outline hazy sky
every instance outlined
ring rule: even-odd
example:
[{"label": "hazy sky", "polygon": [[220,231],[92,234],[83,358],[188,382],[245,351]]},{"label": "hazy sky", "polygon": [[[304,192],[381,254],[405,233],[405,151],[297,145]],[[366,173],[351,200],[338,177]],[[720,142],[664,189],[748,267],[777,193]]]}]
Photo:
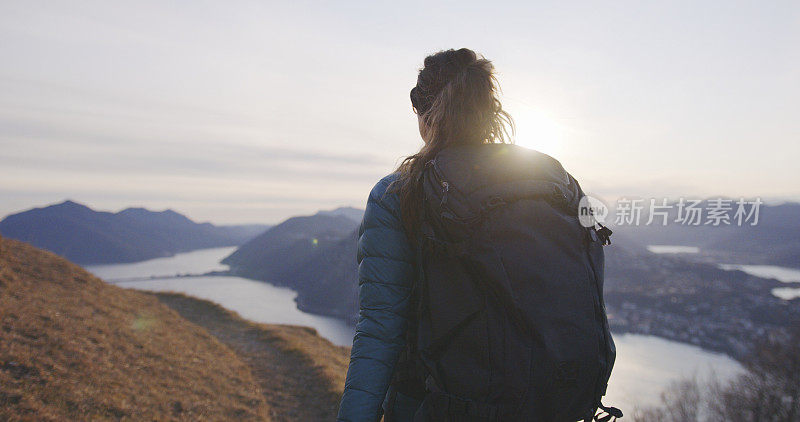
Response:
[{"label": "hazy sky", "polygon": [[444,48],[470,47],[494,61],[504,93],[504,104],[518,122],[518,142],[551,153],[593,193],[603,196],[761,196],[767,199],[800,199],[800,2],[743,2],[486,2],[317,2],[225,1],[49,2],[0,0],[0,216],[69,198],[106,211],[134,206],[181,211],[196,220],[220,223],[277,222],[288,216],[344,205],[362,207],[372,185],[421,144],[407,94],[425,55]]}]

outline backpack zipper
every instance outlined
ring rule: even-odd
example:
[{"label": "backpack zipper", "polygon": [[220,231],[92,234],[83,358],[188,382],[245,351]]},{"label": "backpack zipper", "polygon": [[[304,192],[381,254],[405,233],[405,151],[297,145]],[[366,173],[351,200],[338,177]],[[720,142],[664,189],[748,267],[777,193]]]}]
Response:
[{"label": "backpack zipper", "polygon": [[448,195],[450,186],[448,181],[445,180],[440,169],[439,168],[436,159],[432,159],[425,164],[430,165],[433,169],[433,173],[436,180],[440,185],[442,190],[442,198],[440,204],[441,207],[447,203]]},{"label": "backpack zipper", "polygon": [[[603,378],[609,370],[611,365],[610,359],[609,340],[606,326],[608,320],[604,318],[605,312],[605,308],[602,300],[599,282],[599,277],[593,261],[590,248],[593,243],[601,241],[601,248],[605,242],[603,239],[594,239],[598,236],[594,233],[590,233],[596,236],[589,236],[587,240],[586,255],[589,262],[589,268],[591,272],[593,284],[592,289],[593,302],[595,309],[595,317],[601,325],[600,341],[601,351],[605,357],[606,368],[604,368]],[[595,233],[594,227],[586,229]],[[599,389],[596,387],[597,392],[600,393]],[[601,381],[598,378],[598,383]],[[606,391],[603,388],[603,393]]]}]

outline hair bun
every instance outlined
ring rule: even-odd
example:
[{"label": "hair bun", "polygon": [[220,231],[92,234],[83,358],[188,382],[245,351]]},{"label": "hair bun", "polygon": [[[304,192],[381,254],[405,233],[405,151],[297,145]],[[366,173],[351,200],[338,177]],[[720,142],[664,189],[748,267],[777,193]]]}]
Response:
[{"label": "hair bun", "polygon": [[462,48],[457,50],[452,49],[440,52],[444,54],[437,54],[426,57],[424,61],[424,69],[440,74],[447,80],[452,78],[456,74],[462,71],[477,61],[477,56],[475,52],[466,48]]},{"label": "hair bun", "polygon": [[424,66],[419,73],[416,86],[410,93],[412,104],[420,113],[426,112],[443,88],[460,74],[479,61],[478,55],[473,51],[467,48],[461,48],[457,50],[452,49],[441,51],[435,54],[428,56],[424,59]]},{"label": "hair bun", "polygon": [[469,66],[473,64],[477,61],[477,56],[475,52],[469,49],[465,48],[458,49],[460,50],[455,50],[452,54],[452,58],[453,62],[458,69],[462,70]]}]

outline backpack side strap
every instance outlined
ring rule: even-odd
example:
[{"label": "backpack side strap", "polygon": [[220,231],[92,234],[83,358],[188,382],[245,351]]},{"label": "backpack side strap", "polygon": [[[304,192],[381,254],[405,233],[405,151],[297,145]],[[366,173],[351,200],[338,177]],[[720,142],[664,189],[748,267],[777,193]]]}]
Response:
[{"label": "backpack side strap", "polygon": [[618,418],[622,418],[623,414],[621,410],[617,408],[609,406],[605,406],[600,402],[597,413],[592,417],[586,419],[587,422],[615,422]]}]

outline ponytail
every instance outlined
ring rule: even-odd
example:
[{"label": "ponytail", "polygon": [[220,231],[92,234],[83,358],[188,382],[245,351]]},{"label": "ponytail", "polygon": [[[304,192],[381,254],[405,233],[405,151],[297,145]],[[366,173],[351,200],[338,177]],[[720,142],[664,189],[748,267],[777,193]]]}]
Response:
[{"label": "ponytail", "polygon": [[447,146],[510,142],[514,131],[513,118],[502,109],[501,103],[497,97],[499,88],[492,63],[469,49],[441,51],[425,58],[423,67],[419,72],[416,86],[410,92],[412,105],[422,121],[421,132],[425,144],[417,153],[405,158],[396,170],[400,175],[390,188],[400,196],[401,216],[407,235],[413,240],[420,224],[420,211],[422,199],[421,175],[426,163]]}]

